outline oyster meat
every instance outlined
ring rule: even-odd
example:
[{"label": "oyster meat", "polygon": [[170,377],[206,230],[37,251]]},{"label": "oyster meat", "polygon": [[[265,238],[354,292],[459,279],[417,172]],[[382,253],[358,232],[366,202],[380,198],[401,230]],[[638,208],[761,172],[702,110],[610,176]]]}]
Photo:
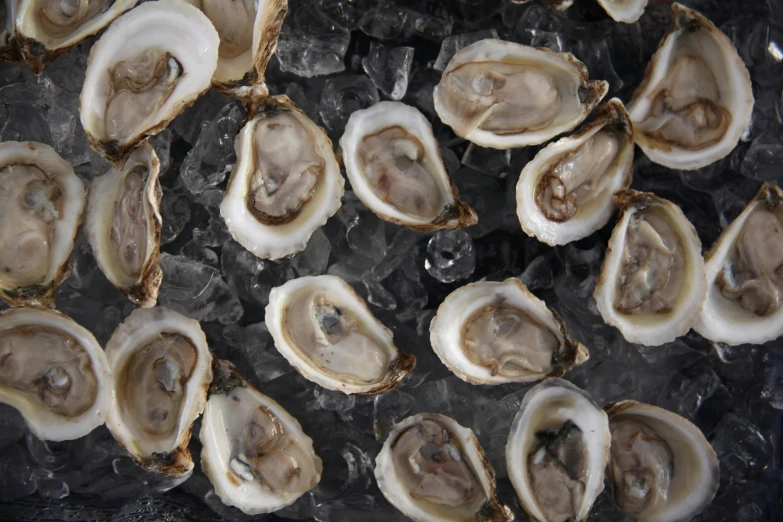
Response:
[{"label": "oyster meat", "polygon": [[513,421],[506,447],[506,458],[508,473],[520,504],[533,522],[546,522],[585,521],[596,498],[604,488],[604,472],[608,461],[611,437],[607,415],[584,391],[561,379],[551,377],[528,391]]},{"label": "oyster meat", "polygon": [[708,20],[697,12],[675,3],[672,7],[673,21],[670,31],[665,37],[649,64],[642,84],[636,91],[628,109],[633,124],[636,143],[652,161],[671,168],[689,170],[698,169],[721,159],[732,151],[750,122],[754,101],[749,73],[730,40]]},{"label": "oyster meat", "polygon": [[106,352],[114,377],[112,406],[107,425],[113,436],[141,468],[164,475],[177,477],[189,474],[194,466],[188,447],[192,424],[204,408],[207,390],[212,379],[211,357],[205,336],[198,322],[166,308],[137,308],[115,331],[106,346]]},{"label": "oyster meat", "polygon": [[83,183],[74,173],[71,165],[60,157],[50,146],[33,142],[9,142],[0,143],[0,256],[0,298],[12,306],[27,305],[53,307],[57,288],[70,274],[70,256],[78,229],[82,220],[86,199]]},{"label": "oyster meat", "polygon": [[629,342],[655,346],[672,341],[677,337],[685,334],[694,325],[704,305],[707,289],[704,261],[701,256],[701,244],[694,228],[677,205],[649,193],[624,190],[615,194],[615,204],[620,208],[621,216],[612,233],[594,293],[597,307],[605,322],[618,328]]},{"label": "oyster meat", "polygon": [[112,375],[104,351],[90,332],[71,319],[56,311],[27,308],[8,310],[0,314],[0,401],[19,410],[31,432],[39,439],[58,441],[75,439],[83,436],[104,423],[110,408]]},{"label": "oyster meat", "polygon": [[234,506],[251,515],[273,512],[291,504],[319,483],[322,471],[322,460],[314,453],[312,439],[303,432],[299,422],[276,402],[258,391],[238,374],[230,362],[215,360],[214,365],[214,379],[210,388],[199,437],[203,446],[201,457],[202,468],[214,487],[216,493],[224,504]]},{"label": "oyster meat", "polygon": [[129,154],[138,147],[146,136],[157,134],[175,117],[209,88],[212,75],[217,64],[219,37],[211,22],[201,11],[185,2],[177,0],[158,0],[147,2],[118,18],[92,48],[79,104],[81,121],[91,146],[119,169]]},{"label": "oyster meat", "polygon": [[648,3],[648,0],[597,0],[611,18],[618,22],[629,23],[634,23],[641,17]]},{"label": "oyster meat", "polygon": [[435,413],[420,413],[403,420],[392,430],[376,460],[375,475],[379,488],[388,501],[408,517],[416,521],[424,522],[459,521],[505,522],[513,519],[513,514],[509,508],[500,503],[496,492],[495,473],[477,439],[471,430],[460,425],[450,417]]},{"label": "oyster meat", "polygon": [[129,297],[135,303],[148,308],[155,305],[162,277],[159,261],[161,223],[160,204],[162,193],[158,177],[160,166],[157,154],[148,142],[131,154],[120,171],[113,169],[93,181],[89,194],[85,228],[98,265],[109,281]]},{"label": "oyster meat", "polygon": [[386,101],[351,114],[340,142],[347,175],[355,194],[366,206],[382,219],[423,231],[460,228],[476,224],[477,217],[473,209],[460,201],[456,186],[446,170],[429,122],[417,109],[399,102]]},{"label": "oyster meat", "polygon": [[450,61],[434,91],[434,107],[442,122],[451,127],[457,135],[483,147],[505,149],[540,144],[560,134],[571,130],[583,121],[609,90],[606,81],[590,81],[585,65],[569,53],[557,53],[544,48],[536,48],[494,39],[488,39],[477,42],[458,51]]},{"label": "oyster meat", "polygon": [[278,350],[296,370],[306,378],[325,388],[346,393],[375,394],[394,389],[415,367],[415,357],[402,352],[394,345],[392,332],[373,316],[366,304],[342,278],[329,275],[295,278],[271,291],[265,317],[266,324]]},{"label": "oyster meat", "polygon": [[632,126],[621,100],[614,98],[597,110],[589,121],[573,134],[550,144],[539,152],[523,169],[516,187],[517,215],[523,230],[530,236],[550,245],[560,245],[586,237],[606,225],[614,211],[613,196],[615,192],[630,185],[632,173],[634,147]]},{"label": "oyster meat", "polygon": [[760,344],[779,338],[783,333],[783,191],[777,186],[765,184],[745,209],[722,233],[712,248],[705,256],[708,290],[704,307],[694,329],[703,336],[713,341],[734,345],[746,343]]},{"label": "oyster meat", "polygon": [[569,338],[563,321],[557,313],[536,297],[517,279],[512,278],[502,282],[483,281],[469,284],[451,293],[440,306],[430,326],[430,338],[433,349],[444,364],[461,379],[474,384],[497,384],[513,382],[531,382],[551,376],[559,376],[588,359],[590,353],[582,344]]},{"label": "oyster meat", "polygon": [[220,211],[234,239],[260,258],[278,259],[303,250],[313,232],[324,224],[339,209],[344,191],[344,180],[334,155],[331,142],[323,130],[315,124],[285,96],[263,98],[256,106],[257,113],[246,122],[235,142],[237,162],[233,169]]}]

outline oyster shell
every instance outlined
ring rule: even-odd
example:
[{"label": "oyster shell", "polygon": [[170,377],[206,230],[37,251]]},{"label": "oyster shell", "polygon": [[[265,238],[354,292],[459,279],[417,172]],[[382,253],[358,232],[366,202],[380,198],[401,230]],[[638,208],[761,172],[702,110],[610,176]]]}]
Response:
[{"label": "oyster shell", "polygon": [[648,3],[648,0],[597,0],[611,18],[618,22],[629,23],[634,23],[641,17]]},{"label": "oyster shell", "polygon": [[622,102],[616,97],[596,111],[589,121],[573,134],[550,144],[539,152],[523,169],[516,187],[517,215],[524,232],[549,245],[561,245],[586,237],[604,226],[609,220],[615,208],[612,199],[615,192],[630,185],[632,175],[634,146],[632,126]]},{"label": "oyster shell", "polygon": [[708,20],[697,12],[675,3],[672,7],[673,21],[670,31],[660,44],[647,69],[643,83],[636,91],[628,109],[634,128],[634,136],[637,144],[652,161],[674,169],[692,170],[706,166],[728,155],[734,148],[750,122],[754,101],[749,73],[730,40]]},{"label": "oyster shell", "polygon": [[402,352],[394,345],[392,332],[373,316],[366,304],[342,278],[329,275],[299,277],[271,290],[266,310],[265,321],[277,349],[299,373],[309,380],[329,389],[346,393],[376,394],[394,389],[415,367],[415,357]]},{"label": "oyster shell", "polygon": [[212,379],[211,357],[205,336],[198,322],[166,308],[137,308],[115,331],[106,346],[106,354],[114,376],[112,408],[106,424],[113,436],[141,468],[169,476],[182,476],[191,472],[194,465],[188,449],[192,424],[204,408],[207,390]]},{"label": "oyster shell", "polygon": [[564,323],[558,314],[530,292],[518,279],[511,278],[501,282],[478,282],[469,284],[451,293],[440,306],[430,326],[430,338],[433,349],[444,364],[461,379],[474,384],[497,384],[513,382],[531,382],[551,376],[559,376],[589,358],[589,352],[582,344],[569,338]]},{"label": "oyster shell", "polygon": [[112,376],[104,351],[90,332],[66,316],[56,311],[37,309],[12,309],[0,313],[0,401],[19,410],[31,432],[39,439],[58,441],[75,439],[84,436],[103,423],[110,409]]},{"label": "oyster shell", "polygon": [[604,407],[609,416],[612,439],[610,462],[608,468],[610,477],[614,485],[615,500],[619,508],[634,521],[645,522],[668,522],[687,521],[702,511],[714,498],[720,482],[719,463],[715,452],[699,429],[685,418],[658,407],[633,401],[623,401]]},{"label": "oyster shell", "polygon": [[34,142],[9,142],[0,143],[0,171],[3,181],[0,187],[0,298],[12,306],[34,306],[53,307],[57,288],[70,274],[70,255],[83,215],[86,199],[83,183],[74,173],[71,165],[60,157],[50,146]]},{"label": "oyster shell", "polygon": [[765,184],[744,210],[722,233],[705,257],[708,291],[704,307],[694,329],[707,339],[732,345],[745,343],[760,344],[773,340],[783,335],[783,191],[777,186]]},{"label": "oyster shell", "polygon": [[624,190],[615,194],[615,203],[621,211],[621,216],[612,233],[594,293],[598,310],[607,324],[617,327],[628,342],[654,346],[669,342],[686,333],[695,323],[703,307],[707,291],[704,263],[701,254],[701,244],[694,228],[677,206],[650,193]]},{"label": "oyster shell", "polygon": [[85,228],[98,265],[109,281],[130,298],[135,303],[148,308],[155,305],[162,277],[159,261],[160,247],[161,218],[159,209],[162,193],[158,177],[160,165],[157,155],[150,144],[146,143],[130,155],[121,171],[113,169],[93,181],[89,194]]},{"label": "oyster shell", "polygon": [[4,0],[0,5],[0,60],[14,61],[20,59],[20,55],[18,41],[14,37],[15,30],[14,26],[19,0]]},{"label": "oyster shell", "polygon": [[549,378],[528,391],[513,421],[506,446],[506,458],[508,473],[521,505],[533,522],[560,522],[566,520],[585,521],[596,498],[604,488],[604,472],[608,461],[611,437],[607,415],[584,391],[563,379]]},{"label": "oyster shell", "polygon": [[316,125],[285,96],[265,97],[257,104],[257,113],[244,125],[235,142],[237,161],[232,172],[220,209],[222,215],[234,239],[260,258],[281,258],[304,249],[312,233],[324,224],[339,209],[344,191],[344,181],[334,155],[331,142],[321,128]]},{"label": "oyster shell", "polygon": [[560,134],[571,130],[583,121],[609,90],[606,81],[589,81],[586,66],[572,55],[494,39],[478,41],[458,51],[444,70],[441,82],[434,88],[434,107],[442,122],[451,127],[457,135],[483,147],[506,149],[543,143]]},{"label": "oyster shell", "polygon": [[118,18],[92,48],[79,104],[81,120],[91,146],[118,168],[146,136],[157,134],[175,117],[209,88],[211,78],[217,64],[219,37],[209,19],[195,7],[178,0],[157,0],[147,2]]},{"label": "oyster shell", "polygon": [[445,168],[430,123],[417,109],[399,102],[385,101],[363,110],[352,113],[340,141],[347,176],[356,195],[366,206],[382,219],[423,231],[461,228],[475,224],[478,220],[473,209],[460,201],[457,189]]},{"label": "oyster shell", "polygon": [[379,488],[388,501],[405,515],[418,522],[462,521],[503,522],[513,520],[513,514],[509,508],[500,503],[496,491],[494,470],[474,434],[451,418],[437,413],[421,413],[402,420],[390,433],[376,459],[375,475]]},{"label": "oyster shell", "polygon": [[202,423],[200,438],[203,447],[201,455],[202,468],[223,503],[234,506],[251,515],[273,512],[294,503],[299,497],[317,485],[321,478],[322,462],[313,449],[312,439],[304,434],[298,421],[272,399],[262,394],[240,376],[230,362],[214,360],[214,375]]}]

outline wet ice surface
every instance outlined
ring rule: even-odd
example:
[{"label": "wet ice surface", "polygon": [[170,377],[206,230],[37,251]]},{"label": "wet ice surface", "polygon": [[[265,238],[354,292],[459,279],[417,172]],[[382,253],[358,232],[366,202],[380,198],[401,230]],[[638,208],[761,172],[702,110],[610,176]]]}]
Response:
[{"label": "wet ice surface", "polygon": [[[497,471],[502,500],[514,505],[503,454],[509,424],[528,386],[477,387],[459,381],[439,361],[429,346],[429,320],[447,294],[467,282],[517,277],[563,316],[571,335],[591,348],[591,360],[566,377],[591,393],[598,403],[634,399],[661,405],[694,421],[706,434],[720,458],[722,474],[718,497],[697,520],[754,522],[781,520],[781,428],[783,401],[783,342],[733,348],[713,345],[693,333],[661,347],[647,348],[627,344],[615,329],[603,325],[591,297],[612,224],[582,241],[553,249],[523,235],[515,215],[513,189],[520,171],[538,148],[499,152],[469,145],[437,121],[430,96],[448,59],[458,48],[488,35],[573,53],[587,64],[592,77],[610,81],[610,93],[628,101],[668,23],[668,1],[654,2],[638,24],[612,24],[591,1],[579,2],[563,16],[537,4],[518,6],[502,0],[400,0],[396,3],[358,0],[296,0],[292,5],[269,76],[271,93],[288,95],[337,141],[351,112],[394,95],[419,108],[431,121],[444,158],[466,202],[478,210],[479,224],[460,232],[416,233],[378,219],[348,189],[341,210],[313,237],[305,251],[283,261],[260,261],[232,240],[217,211],[234,158],[232,136],[245,113],[232,99],[213,91],[204,96],[152,141],[162,161],[164,279],[159,302],[200,320],[216,355],[233,361],[247,377],[299,419],[324,461],[324,475],[319,487],[276,515],[286,519],[397,521],[404,518],[383,499],[373,481],[373,461],[386,435],[396,421],[417,412],[437,410],[473,428]],[[46,444],[31,436],[16,411],[0,404],[0,519],[35,519],[170,521],[259,520],[222,505],[199,467],[184,484],[150,475],[135,466],[103,426],[81,440]],[[703,11],[733,40],[752,75],[757,106],[747,138],[723,161],[695,172],[674,172],[651,163],[637,150],[633,188],[653,191],[680,204],[707,248],[756,192],[762,181],[783,182],[783,1],[694,0],[682,2]],[[352,397],[321,389],[298,375],[275,350],[263,320],[270,289],[293,277],[326,273],[342,276],[368,301],[375,314],[394,331],[396,344],[419,358],[415,371],[398,389],[377,397]],[[109,168],[89,147],[78,119],[77,102],[91,41],[59,57],[38,80],[21,64],[0,64],[0,140],[38,140],[53,145],[87,182]],[[80,237],[73,254],[73,273],[58,293],[57,308],[88,327],[102,344],[135,307],[111,286],[97,268],[88,244]],[[599,498],[589,520],[623,521],[606,491]],[[198,463],[198,421],[190,448]]]}]

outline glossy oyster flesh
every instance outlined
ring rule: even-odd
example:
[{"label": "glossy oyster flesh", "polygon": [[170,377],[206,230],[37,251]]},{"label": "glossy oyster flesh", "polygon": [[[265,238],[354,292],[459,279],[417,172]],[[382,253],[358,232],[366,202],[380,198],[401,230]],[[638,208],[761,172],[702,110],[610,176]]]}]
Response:
[{"label": "glossy oyster flesh", "polygon": [[401,351],[394,345],[392,332],[373,316],[366,304],[342,278],[329,275],[296,278],[272,290],[266,310],[266,324],[278,350],[296,370],[306,378],[326,388],[346,393],[375,394],[391,390],[407,377],[415,365],[415,358]]},{"label": "glossy oyster flesh", "polygon": [[380,490],[389,502],[411,519],[419,521],[466,521],[503,522],[514,519],[511,510],[500,503],[496,492],[494,471],[472,431],[460,425],[449,417],[435,413],[420,413],[403,420],[392,430],[376,460],[375,475]]},{"label": "glossy oyster flesh", "polygon": [[371,210],[382,219],[423,231],[466,227],[477,222],[476,214],[469,206],[461,202],[455,185],[445,168],[430,123],[417,109],[399,102],[386,101],[351,114],[340,142],[347,175],[358,198]]},{"label": "glossy oyster flesh", "polygon": [[502,282],[478,282],[467,285],[451,293],[440,306],[430,326],[430,338],[434,351],[445,365],[460,378],[474,384],[496,384],[514,382],[531,382],[551,376],[559,376],[589,358],[589,352],[583,345],[567,336],[564,322],[557,313],[536,297],[517,279],[512,278]]},{"label": "glossy oyster flesh", "polygon": [[104,351],[90,332],[69,318],[55,311],[25,308],[4,311],[0,316],[0,401],[19,410],[31,432],[39,439],[56,441],[76,439],[85,435],[103,423],[110,409],[112,376]]},{"label": "glossy oyster flesh", "polygon": [[78,229],[82,220],[86,199],[83,183],[74,173],[71,165],[60,157],[50,146],[34,142],[0,142],[0,254],[0,298],[12,306],[27,305],[53,307],[57,288],[70,274],[70,256]]},{"label": "glossy oyster flesh", "polygon": [[252,515],[273,512],[289,505],[320,482],[323,462],[314,452],[311,438],[304,434],[298,421],[275,401],[259,392],[236,372],[231,363],[216,360],[214,364],[214,379],[210,389],[199,437],[203,446],[201,457],[202,468],[222,502]]}]

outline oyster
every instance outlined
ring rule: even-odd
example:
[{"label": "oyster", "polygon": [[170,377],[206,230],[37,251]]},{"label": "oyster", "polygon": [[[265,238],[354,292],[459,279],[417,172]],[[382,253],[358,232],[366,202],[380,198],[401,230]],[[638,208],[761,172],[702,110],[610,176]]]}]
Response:
[{"label": "oyster", "polygon": [[158,177],[160,166],[157,154],[148,142],[130,155],[121,171],[113,169],[93,181],[89,196],[85,228],[98,265],[109,281],[129,297],[135,303],[148,308],[155,305],[162,277],[159,261],[161,218],[159,210],[162,193]]},{"label": "oyster", "polygon": [[114,375],[112,408],[106,423],[113,436],[141,468],[169,476],[182,476],[191,472],[194,465],[188,449],[192,424],[204,408],[207,390],[212,379],[211,357],[205,336],[198,322],[166,308],[137,308],[115,331],[106,346],[106,353]]},{"label": "oyster", "polygon": [[589,358],[589,352],[582,344],[569,338],[564,323],[558,314],[530,292],[518,279],[511,278],[501,282],[478,282],[469,284],[451,293],[440,306],[430,326],[430,338],[433,349],[444,364],[461,379],[474,384],[497,384],[513,382],[529,382],[543,379],[549,376],[559,376]]},{"label": "oyster", "polygon": [[238,374],[231,363],[215,360],[214,365],[214,379],[210,388],[199,437],[203,446],[201,457],[202,468],[214,487],[216,493],[223,503],[236,507],[251,515],[273,512],[289,505],[318,484],[322,471],[322,461],[314,452],[311,438],[304,434],[298,421],[294,418],[275,401],[259,392]]},{"label": "oyster", "polygon": [[613,193],[630,185],[632,173],[634,144],[632,126],[622,102],[615,98],[596,111],[590,121],[570,136],[551,143],[539,152],[523,169],[516,187],[517,215],[523,230],[530,236],[550,245],[560,245],[586,237],[605,225],[614,211]]},{"label": "oyster", "polygon": [[244,125],[235,142],[237,162],[233,169],[220,211],[234,239],[260,258],[276,259],[304,250],[312,233],[321,226],[339,209],[344,191],[344,181],[334,155],[331,142],[321,128],[316,125],[285,96],[263,98],[257,106],[257,113]]},{"label": "oyster", "polygon": [[19,410],[31,432],[39,439],[56,441],[76,439],[85,435],[103,423],[110,408],[112,376],[104,352],[91,333],[71,319],[55,311],[36,309],[13,309],[0,313],[0,401]]},{"label": "oyster", "polygon": [[329,275],[296,278],[271,290],[265,317],[266,324],[278,350],[298,372],[308,379],[325,388],[346,393],[376,394],[394,389],[415,367],[415,357],[402,352],[394,345],[392,332],[374,317],[365,303],[342,278]]},{"label": "oyster", "polygon": [[146,136],[157,134],[175,117],[209,88],[211,78],[217,64],[219,37],[208,18],[196,8],[180,0],[158,0],[146,2],[117,19],[92,48],[79,104],[81,120],[91,146],[119,169],[128,155],[137,147]]},{"label": "oyster", "polygon": [[51,0],[20,0],[16,23],[16,29],[22,55],[35,74],[41,74],[50,60],[83,40],[98,33],[124,12],[134,7],[139,0],[87,0],[73,1]]},{"label": "oyster", "polygon": [[670,31],[660,44],[647,69],[643,83],[636,91],[628,109],[634,128],[635,141],[652,161],[674,169],[692,170],[706,166],[728,155],[735,147],[750,121],[754,102],[749,73],[730,40],[707,19],[695,11],[675,3],[672,7],[673,21]]},{"label": "oyster", "polygon": [[597,0],[611,18],[618,22],[629,23],[634,23],[642,16],[649,0]]},{"label": "oyster", "polygon": [[783,335],[783,191],[777,186],[766,184],[744,210],[723,232],[705,257],[708,291],[704,307],[694,329],[703,336],[713,341],[735,345],[744,343],[761,344],[775,339]]},{"label": "oyster", "polygon": [[14,24],[19,0],[3,0],[0,4],[0,60],[10,60],[8,61],[18,60],[20,56],[18,41],[14,37]]},{"label": "oyster", "polygon": [[614,487],[614,497],[619,508],[634,521],[645,522],[670,522],[687,521],[702,511],[714,498],[720,482],[719,462],[713,449],[698,428],[686,419],[663,409],[634,401],[623,401],[605,407],[609,416],[612,439],[610,462],[608,468]]},{"label": "oyster", "polygon": [[686,333],[695,323],[703,307],[707,290],[704,262],[701,256],[701,244],[694,228],[677,206],[650,193],[622,190],[615,195],[615,204],[620,208],[621,216],[612,233],[594,293],[597,307],[605,322],[618,328],[629,342],[653,346],[669,342]]},{"label": "oyster", "polygon": [[277,42],[287,11],[287,0],[185,0],[201,10],[211,21],[220,37],[217,66],[212,77],[213,84],[220,89],[230,93],[242,95],[244,86],[263,84],[266,67],[277,47]]},{"label": "oyster", "polygon": [[533,522],[562,522],[568,520],[585,521],[596,498],[604,488],[604,472],[608,459],[611,439],[607,414],[594,403],[587,393],[568,382],[557,378],[550,378],[528,391],[513,421],[506,447],[506,459],[509,476],[520,504]]},{"label": "oyster", "polygon": [[460,521],[505,522],[513,519],[513,514],[509,508],[500,503],[496,492],[495,473],[477,439],[471,430],[462,426],[450,417],[435,413],[421,413],[405,419],[396,425],[389,435],[376,459],[375,475],[379,488],[388,501],[408,517],[418,522]]},{"label": "oyster", "polygon": [[86,198],[83,183],[74,173],[71,165],[60,157],[50,146],[33,142],[9,142],[0,143],[0,232],[0,298],[12,306],[27,305],[53,307],[57,288],[70,274],[70,255],[83,215]]},{"label": "oyster", "polygon": [[352,113],[340,141],[347,176],[356,195],[365,205],[382,219],[423,231],[460,228],[477,223],[476,213],[469,206],[461,202],[455,185],[445,168],[430,123],[417,109],[399,102],[381,102],[369,108]]},{"label": "oyster", "polygon": [[483,147],[506,149],[543,143],[560,134],[569,131],[581,123],[608,92],[608,84],[604,81],[588,81],[588,72],[584,64],[568,53],[556,53],[544,48],[536,48],[494,39],[478,41],[462,49],[455,54],[444,71],[441,81],[434,89],[434,107],[443,123],[451,127],[457,135]]}]

